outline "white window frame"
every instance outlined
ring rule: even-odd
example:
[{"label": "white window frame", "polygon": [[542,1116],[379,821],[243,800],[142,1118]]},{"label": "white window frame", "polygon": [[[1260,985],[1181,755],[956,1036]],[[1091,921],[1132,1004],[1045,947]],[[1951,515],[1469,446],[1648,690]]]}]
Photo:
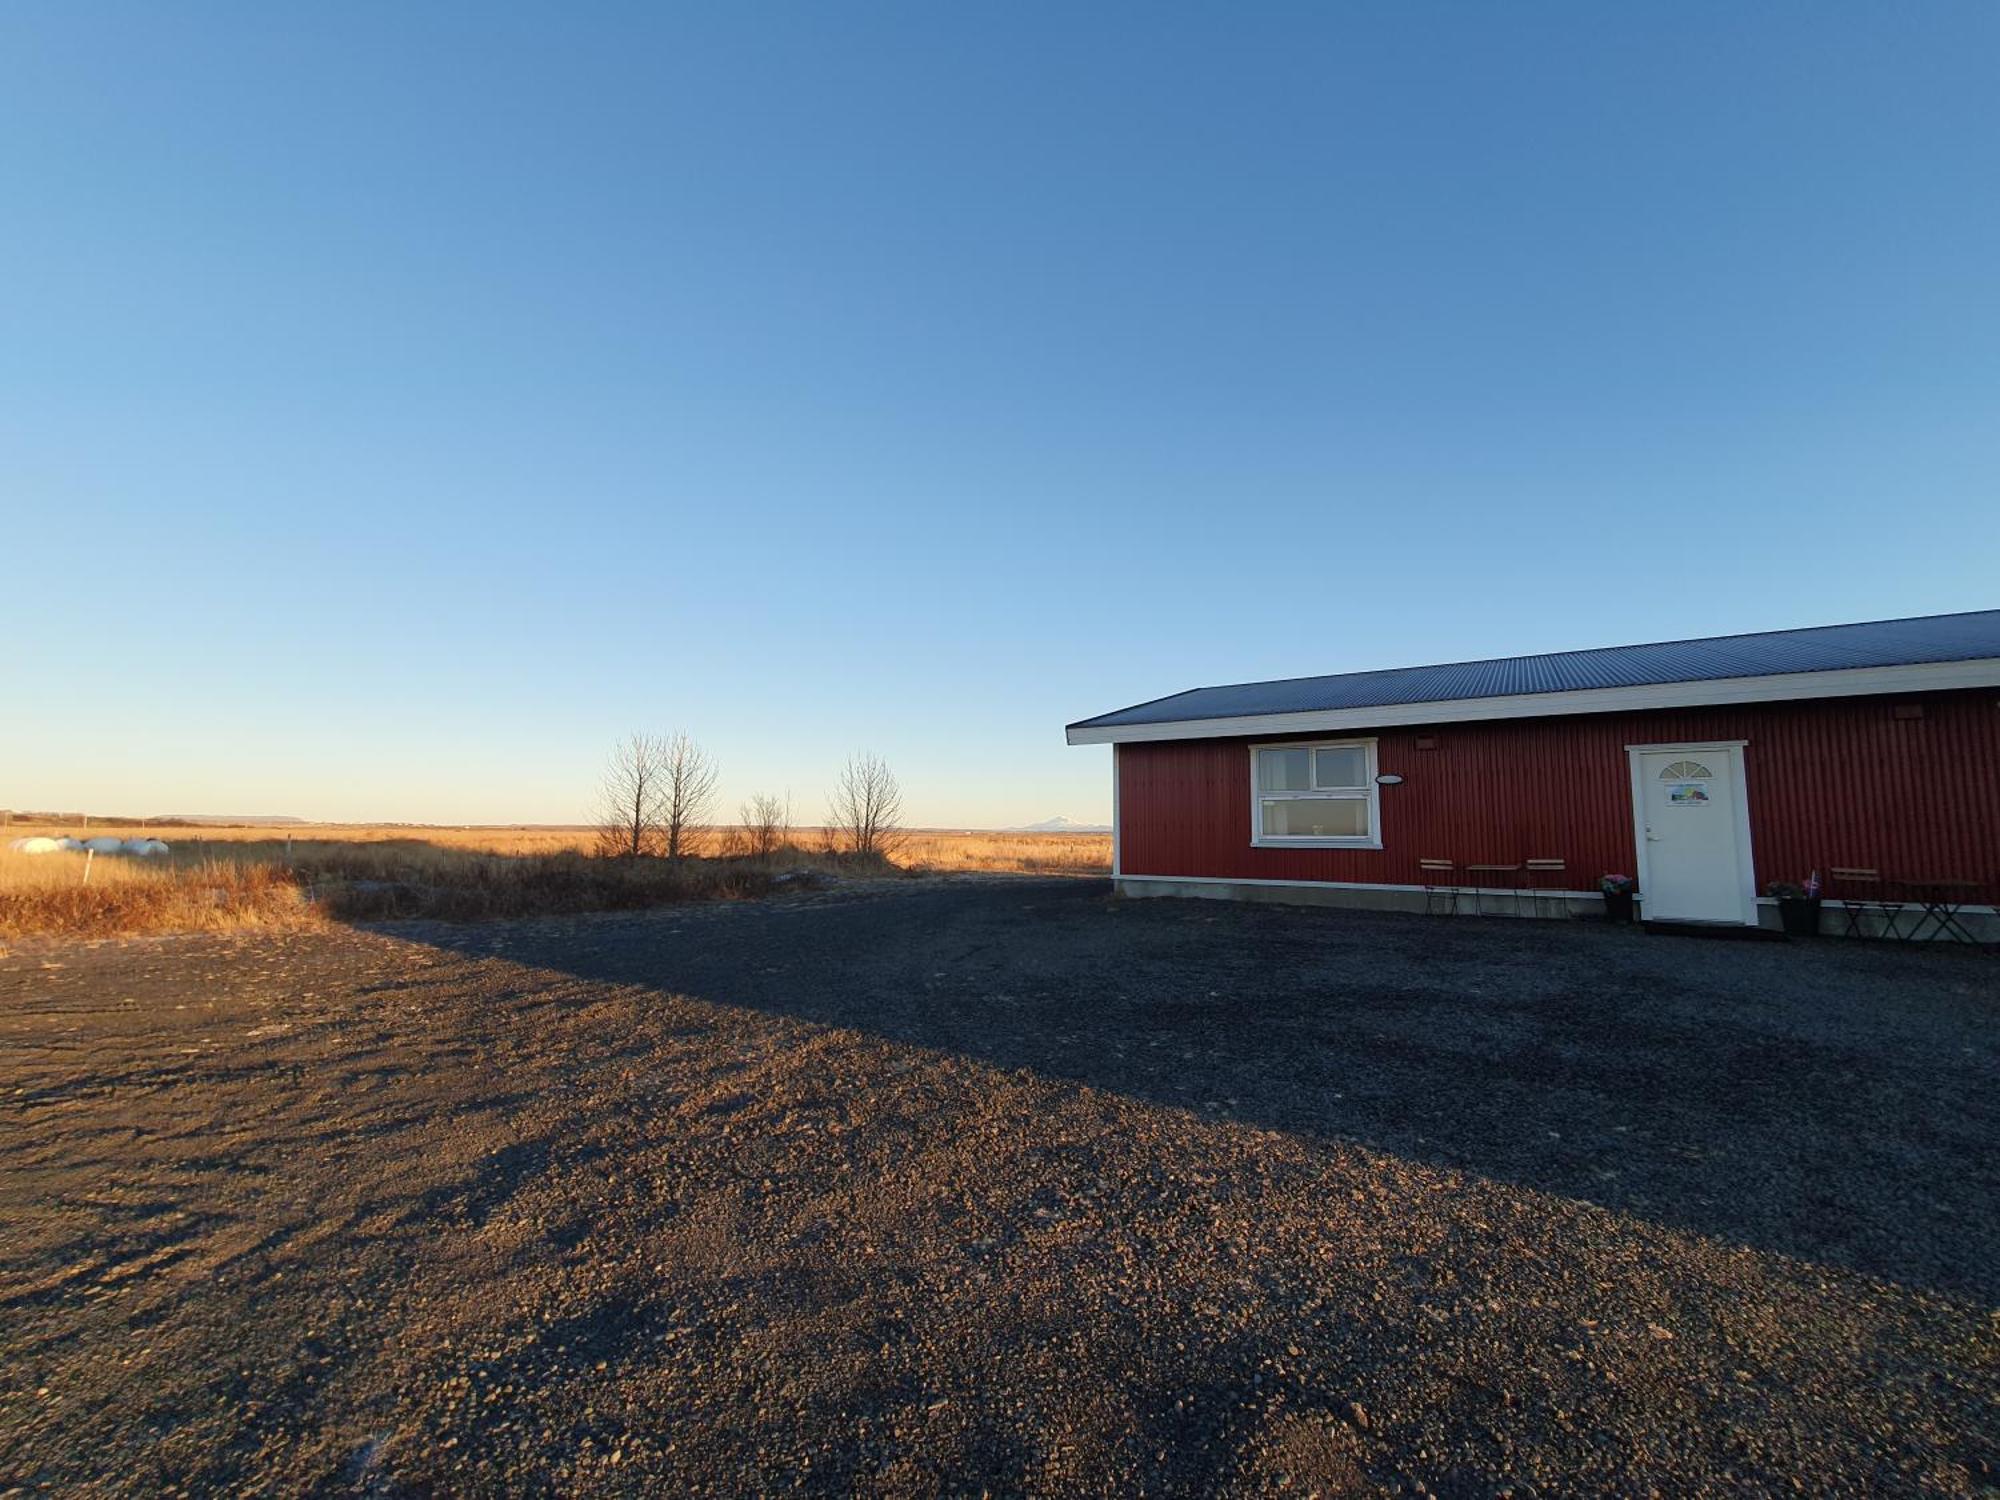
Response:
[{"label": "white window frame", "polygon": [[[1342,848],[1381,849],[1382,845],[1376,738],[1348,738],[1302,741],[1296,740],[1254,743],[1249,746],[1251,841],[1253,847],[1286,848]],[[1361,748],[1365,754],[1365,792],[1355,796],[1356,788],[1332,793],[1316,790],[1295,792],[1265,792],[1260,788],[1258,776],[1258,754],[1265,750],[1309,751]],[[1266,800],[1366,800],[1370,833],[1366,836],[1265,835],[1262,828],[1262,803]],[[1308,763],[1316,768],[1317,759],[1315,755]]]}]

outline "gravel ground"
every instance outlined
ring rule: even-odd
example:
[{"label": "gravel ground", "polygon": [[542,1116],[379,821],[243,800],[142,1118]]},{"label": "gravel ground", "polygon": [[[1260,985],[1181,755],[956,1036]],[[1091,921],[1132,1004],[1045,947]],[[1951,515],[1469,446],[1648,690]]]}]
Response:
[{"label": "gravel ground", "polygon": [[1963,951],[1707,942],[1609,928],[1107,899],[1102,881],[955,880],[624,917],[20,948],[0,968],[0,1490],[124,1493],[1234,1494],[1993,1493],[2000,1477],[1998,962]]}]

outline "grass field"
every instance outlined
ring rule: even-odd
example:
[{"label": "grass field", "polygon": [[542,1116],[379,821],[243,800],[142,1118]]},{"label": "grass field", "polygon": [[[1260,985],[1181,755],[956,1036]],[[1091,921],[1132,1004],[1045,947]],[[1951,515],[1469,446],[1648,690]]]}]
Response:
[{"label": "grass field", "polygon": [[89,824],[14,823],[5,830],[5,840],[36,834],[165,838],[172,852],[150,859],[65,853],[23,856],[0,846],[0,938],[47,934],[105,936],[129,933],[299,927],[332,918],[427,916],[466,919],[641,907],[675,901],[743,898],[763,894],[783,878],[972,872],[1062,874],[1105,873],[1109,867],[1109,836],[924,830],[900,834],[889,860],[857,860],[833,853],[822,829],[793,829],[791,846],[764,860],[732,856],[731,829],[706,830],[689,861],[608,860],[591,857],[596,832],[586,827],[443,827],[396,825],[304,825],[177,828],[93,821]]}]

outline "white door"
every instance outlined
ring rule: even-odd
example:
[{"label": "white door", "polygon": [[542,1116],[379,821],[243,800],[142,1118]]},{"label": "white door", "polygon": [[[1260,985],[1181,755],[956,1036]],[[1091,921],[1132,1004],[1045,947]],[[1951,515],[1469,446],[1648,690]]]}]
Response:
[{"label": "white door", "polygon": [[1635,791],[1638,831],[1643,842],[1641,881],[1642,912],[1647,920],[1731,923],[1755,923],[1754,891],[1748,890],[1747,828],[1735,750],[1729,746],[1646,749],[1635,754]]}]

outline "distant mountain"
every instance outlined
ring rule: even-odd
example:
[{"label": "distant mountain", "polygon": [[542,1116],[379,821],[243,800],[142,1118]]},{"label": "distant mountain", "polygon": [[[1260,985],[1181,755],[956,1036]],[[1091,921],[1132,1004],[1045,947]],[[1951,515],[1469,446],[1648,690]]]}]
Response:
[{"label": "distant mountain", "polygon": [[150,821],[158,823],[178,823],[201,826],[246,825],[250,826],[304,824],[307,819],[288,815],[221,815],[176,813],[155,816]]},{"label": "distant mountain", "polygon": [[1109,825],[1081,824],[1059,815],[1043,821],[1010,830],[1024,832],[1092,834],[1108,833],[1112,831]]}]

